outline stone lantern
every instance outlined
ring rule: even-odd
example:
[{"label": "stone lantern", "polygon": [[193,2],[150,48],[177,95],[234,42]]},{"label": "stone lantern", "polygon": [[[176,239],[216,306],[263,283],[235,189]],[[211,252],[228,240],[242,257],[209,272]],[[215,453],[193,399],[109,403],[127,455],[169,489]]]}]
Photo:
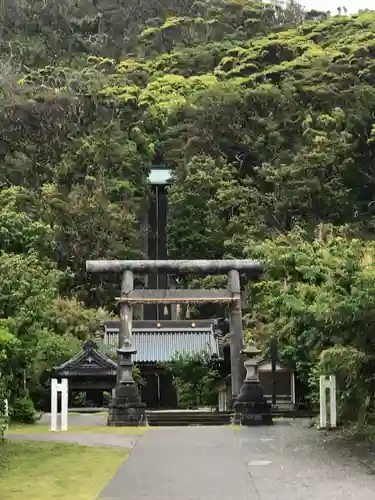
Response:
[{"label": "stone lantern", "polygon": [[134,380],[132,374],[133,364],[131,356],[137,352],[131,345],[131,342],[127,339],[125,339],[123,346],[117,349],[119,366],[118,369],[118,382],[115,390],[113,399],[109,405],[108,426],[131,426],[146,425],[146,406],[141,400],[137,385]]},{"label": "stone lantern", "polygon": [[251,426],[260,425],[268,425],[272,424],[271,405],[264,396],[263,388],[259,380],[258,371],[258,364],[260,360],[259,356],[262,352],[256,346],[250,345],[240,352],[247,358],[244,364],[246,371],[246,377],[238,397],[234,403],[234,418],[233,423],[237,425]]}]

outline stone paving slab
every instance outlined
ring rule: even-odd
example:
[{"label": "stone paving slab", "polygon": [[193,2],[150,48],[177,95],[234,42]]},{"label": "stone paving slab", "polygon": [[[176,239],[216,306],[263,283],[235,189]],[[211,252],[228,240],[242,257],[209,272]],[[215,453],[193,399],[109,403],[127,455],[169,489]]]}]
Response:
[{"label": "stone paving slab", "polygon": [[141,436],[132,435],[104,434],[97,433],[93,434],[82,434],[58,432],[40,434],[35,433],[25,434],[6,434],[6,439],[13,440],[29,440],[49,442],[62,442],[82,445],[87,446],[112,447],[117,447],[131,449],[136,443]]},{"label": "stone paving slab", "polygon": [[326,446],[329,439],[323,434],[307,426],[306,422],[296,421],[282,421],[271,427],[243,428],[237,431],[227,427],[206,427],[162,428],[146,433],[133,449],[129,459],[122,464],[112,480],[98,497],[102,500],[275,500],[375,500],[375,476],[368,473],[368,469],[362,466],[356,458],[342,454],[332,446]]},{"label": "stone paving slab", "polygon": [[121,465],[113,479],[99,496],[101,500],[238,500],[256,500],[256,491],[248,473],[232,430],[228,427],[166,427],[145,433],[133,449],[128,460]]}]

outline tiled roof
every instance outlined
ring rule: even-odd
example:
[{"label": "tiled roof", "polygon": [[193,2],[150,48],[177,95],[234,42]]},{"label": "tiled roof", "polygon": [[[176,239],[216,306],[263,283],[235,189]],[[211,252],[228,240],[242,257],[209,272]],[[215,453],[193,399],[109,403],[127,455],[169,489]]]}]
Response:
[{"label": "tiled roof", "polygon": [[[132,335],[132,345],[138,351],[133,357],[134,362],[167,362],[178,352],[184,352],[192,354],[204,351],[221,359],[221,353],[219,347],[219,339],[214,333],[212,327],[202,327],[198,328],[186,327],[184,328],[133,328]],[[118,328],[106,328],[105,343],[109,345],[113,345],[114,350],[117,346],[118,336]]]},{"label": "tiled roof", "polygon": [[83,375],[90,376],[115,376],[116,374],[117,365],[114,361],[98,350],[98,346],[92,341],[86,341],[80,351],[76,355],[53,370],[55,376]]}]

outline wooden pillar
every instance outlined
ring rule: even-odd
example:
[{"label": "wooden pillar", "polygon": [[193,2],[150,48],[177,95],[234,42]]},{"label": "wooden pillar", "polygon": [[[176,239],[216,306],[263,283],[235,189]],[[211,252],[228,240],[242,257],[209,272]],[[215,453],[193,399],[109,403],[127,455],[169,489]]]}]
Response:
[{"label": "wooden pillar", "polygon": [[[131,343],[132,330],[133,308],[131,304],[124,302],[120,302],[120,321],[118,343],[119,348],[123,347],[125,340],[129,340]],[[125,270],[122,275],[121,292],[121,298],[125,297],[133,290],[134,286],[134,277],[133,272],[129,270]]]},{"label": "wooden pillar", "polygon": [[229,321],[231,341],[230,351],[231,355],[231,373],[232,395],[233,400],[239,395],[243,380],[243,376],[242,376],[244,369],[242,359],[241,351],[243,348],[243,335],[242,320],[241,301],[240,278],[238,270],[231,270],[228,274],[228,287],[235,300],[229,304]]}]

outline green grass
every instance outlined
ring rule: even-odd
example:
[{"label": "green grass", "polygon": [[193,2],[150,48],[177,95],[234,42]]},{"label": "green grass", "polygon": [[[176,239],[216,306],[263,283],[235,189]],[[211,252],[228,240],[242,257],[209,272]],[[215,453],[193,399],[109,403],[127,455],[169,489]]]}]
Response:
[{"label": "green grass", "polygon": [[25,441],[6,441],[0,445],[0,500],[93,500],[110,480],[119,466],[127,457],[129,452],[123,449],[87,447],[69,444]]},{"label": "green grass", "polygon": [[[105,425],[101,426],[69,426],[66,432],[78,434],[109,434],[132,435],[142,435],[147,429],[147,427],[109,427]],[[7,434],[40,434],[51,433],[49,425],[35,424],[27,425],[23,424],[21,425],[13,425],[9,427]]]}]

